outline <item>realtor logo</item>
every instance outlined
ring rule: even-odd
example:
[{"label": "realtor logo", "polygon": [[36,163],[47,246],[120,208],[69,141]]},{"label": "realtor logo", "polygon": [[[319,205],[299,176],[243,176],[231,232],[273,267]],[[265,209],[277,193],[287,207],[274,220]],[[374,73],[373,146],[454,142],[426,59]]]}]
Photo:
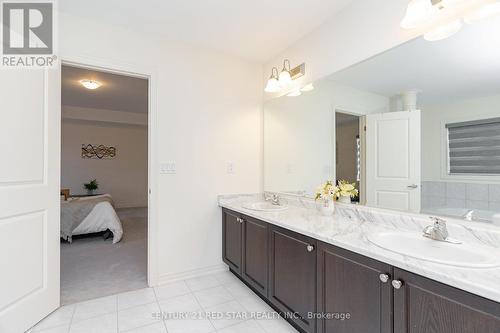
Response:
[{"label": "realtor logo", "polygon": [[54,54],[54,5],[52,1],[36,2],[22,2],[4,1],[2,4],[2,61],[1,63],[3,67],[49,67],[53,66],[57,58]]}]

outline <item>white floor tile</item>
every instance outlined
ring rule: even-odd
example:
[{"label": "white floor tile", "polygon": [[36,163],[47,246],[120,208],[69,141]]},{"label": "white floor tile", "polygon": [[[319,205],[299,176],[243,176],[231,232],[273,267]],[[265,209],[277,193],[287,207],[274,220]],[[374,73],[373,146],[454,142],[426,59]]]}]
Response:
[{"label": "white floor tile", "polygon": [[[53,327],[51,328],[40,330],[35,331],[31,331],[31,332],[42,333],[68,333],[70,328],[69,327],[68,325],[64,325],[64,326]],[[28,332],[30,332],[29,330]]]},{"label": "white floor tile", "polygon": [[227,303],[221,304],[211,307],[204,309],[209,313],[216,313],[221,315],[223,317],[219,318],[213,317],[209,319],[217,330],[240,323],[245,321],[249,318],[246,317],[247,311],[236,301],[232,301]]},{"label": "white floor tile", "polygon": [[209,320],[205,319],[173,319],[171,320],[166,320],[165,322],[167,329],[168,333],[205,333],[216,332]]},{"label": "white floor tile", "polygon": [[117,299],[115,295],[106,297],[75,304],[75,310],[72,321],[73,323],[81,321],[90,318],[98,316],[109,313],[113,313],[117,311]]},{"label": "white floor tile", "polygon": [[262,313],[267,313],[274,312],[274,310],[258,296],[256,295],[252,295],[244,297],[238,298],[237,299],[237,300],[247,311],[257,313],[257,312]]},{"label": "white floor tile", "polygon": [[189,289],[184,281],[178,281],[180,282],[176,282],[162,285],[154,288],[156,295],[158,300],[162,300],[190,293]]},{"label": "white floor tile", "polygon": [[217,331],[217,332],[224,333],[265,333],[265,331],[258,325],[256,321],[250,320],[249,320],[242,323],[231,326]]},{"label": "white floor tile", "polygon": [[156,297],[153,288],[146,288],[144,289],[140,289],[135,291],[119,294],[117,295],[118,305],[118,310],[120,310],[140,305],[156,302]]},{"label": "white floor tile", "polygon": [[204,308],[219,304],[230,301],[234,299],[232,295],[224,287],[221,286],[213,288],[199,291],[193,293],[202,307]]},{"label": "white floor tile", "polygon": [[156,302],[150,304],[142,305],[135,307],[123,310],[118,312],[118,328],[120,332],[125,331],[155,323],[160,322],[158,321],[162,320],[157,317],[160,313],[160,308]]},{"label": "white floor tile", "polygon": [[46,329],[61,326],[69,326],[75,309],[75,305],[69,305],[61,307],[53,312],[45,318],[34,327],[32,331],[35,332]]},{"label": "white floor tile", "polygon": [[253,291],[240,281],[236,281],[238,282],[231,283],[224,286],[233,296],[233,297],[238,298],[247,297],[255,295]]},{"label": "white floor tile", "polygon": [[238,281],[240,280],[229,271],[224,271],[226,272],[217,273],[213,275],[221,284],[226,284],[233,283]]},{"label": "white floor tile", "polygon": [[150,325],[144,326],[130,330],[126,331],[126,333],[167,333],[167,331],[163,322],[157,322],[157,323]]},{"label": "white floor tile", "polygon": [[70,329],[70,333],[117,333],[117,314],[115,313],[105,315],[96,317],[95,317],[81,321],[76,323],[72,323]]},{"label": "white floor tile", "polygon": [[203,276],[191,279],[186,280],[186,283],[191,291],[198,291],[219,286],[221,283],[212,275],[206,275],[208,276]]},{"label": "white floor tile", "polygon": [[162,312],[166,313],[187,312],[191,312],[200,310],[200,305],[193,294],[188,294],[184,295],[175,297],[165,300],[159,302],[160,308]]},{"label": "white floor tile", "polygon": [[268,333],[297,333],[298,331],[293,328],[290,324],[280,317],[279,319],[265,320],[259,320],[257,321],[259,325],[260,326]]}]

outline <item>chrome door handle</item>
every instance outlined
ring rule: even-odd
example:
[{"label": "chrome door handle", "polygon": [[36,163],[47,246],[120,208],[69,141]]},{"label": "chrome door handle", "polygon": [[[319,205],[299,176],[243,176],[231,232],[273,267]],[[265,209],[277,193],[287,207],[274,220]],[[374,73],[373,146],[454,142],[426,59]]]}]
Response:
[{"label": "chrome door handle", "polygon": [[409,185],[406,187],[410,189],[414,189],[418,188],[418,185],[414,184],[410,185]]},{"label": "chrome door handle", "polygon": [[308,252],[310,252],[314,251],[314,246],[310,244],[308,244],[306,248]]},{"label": "chrome door handle", "polygon": [[403,282],[399,280],[393,280],[392,282],[392,286],[396,289],[400,289],[403,285]]},{"label": "chrome door handle", "polygon": [[243,223],[244,220],[238,217],[237,220],[237,222],[242,223]]},{"label": "chrome door handle", "polygon": [[384,283],[387,283],[389,281],[390,277],[388,274],[380,274],[379,277],[380,281]]}]

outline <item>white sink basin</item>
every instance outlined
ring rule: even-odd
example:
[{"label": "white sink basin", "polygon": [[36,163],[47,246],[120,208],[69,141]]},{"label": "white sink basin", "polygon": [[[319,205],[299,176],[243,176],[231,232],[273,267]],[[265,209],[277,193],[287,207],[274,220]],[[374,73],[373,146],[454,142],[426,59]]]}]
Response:
[{"label": "white sink basin", "polygon": [[472,246],[465,243],[459,244],[453,244],[445,242],[436,241],[425,237],[418,233],[390,232],[383,232],[373,234],[368,236],[369,241],[378,246],[384,249],[407,256],[432,262],[448,265],[469,268],[491,268],[500,266],[500,256],[492,252],[491,248],[476,246]]},{"label": "white sink basin", "polygon": [[255,202],[247,203],[243,204],[243,208],[244,208],[257,211],[262,211],[269,212],[282,211],[288,209],[288,205],[273,205],[272,203],[263,201],[261,202]]}]

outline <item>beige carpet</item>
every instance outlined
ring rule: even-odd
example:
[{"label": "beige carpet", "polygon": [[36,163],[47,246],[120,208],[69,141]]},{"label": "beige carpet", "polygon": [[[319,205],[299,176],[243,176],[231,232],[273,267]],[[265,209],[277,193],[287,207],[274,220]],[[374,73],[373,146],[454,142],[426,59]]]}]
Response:
[{"label": "beige carpet", "polygon": [[64,305],[100,297],[147,287],[147,208],[130,208],[126,209],[118,209],[117,213],[122,223],[124,231],[122,240],[116,244],[112,244],[112,238],[104,241],[102,236],[97,236],[74,239],[72,244],[61,242],[61,303]]}]

